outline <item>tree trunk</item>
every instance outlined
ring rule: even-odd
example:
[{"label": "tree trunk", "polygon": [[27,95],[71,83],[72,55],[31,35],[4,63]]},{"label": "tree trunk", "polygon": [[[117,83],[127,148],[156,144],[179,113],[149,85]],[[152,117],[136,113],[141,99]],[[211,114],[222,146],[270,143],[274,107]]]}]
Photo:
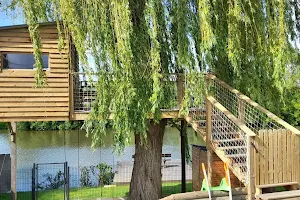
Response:
[{"label": "tree trunk", "polygon": [[162,149],[164,132],[166,124],[166,120],[165,119],[156,124],[151,120],[147,137],[147,145],[141,145],[140,135],[136,134],[135,137],[135,151],[134,164],[130,186],[129,198],[127,199],[134,200],[156,200],[161,198],[162,194],[162,182],[161,180],[162,176],[161,171],[162,153]]}]

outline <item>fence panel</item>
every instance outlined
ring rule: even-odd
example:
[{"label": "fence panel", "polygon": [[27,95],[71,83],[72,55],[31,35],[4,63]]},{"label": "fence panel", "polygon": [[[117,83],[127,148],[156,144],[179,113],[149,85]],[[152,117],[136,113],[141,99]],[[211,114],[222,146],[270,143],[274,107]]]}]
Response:
[{"label": "fence panel", "polygon": [[255,169],[256,173],[256,185],[269,184],[273,184],[287,182],[295,182],[300,180],[299,171],[300,156],[299,151],[299,137],[288,130],[284,129],[270,129],[266,130],[260,130],[256,139],[255,144],[257,151],[255,158],[256,165]]}]

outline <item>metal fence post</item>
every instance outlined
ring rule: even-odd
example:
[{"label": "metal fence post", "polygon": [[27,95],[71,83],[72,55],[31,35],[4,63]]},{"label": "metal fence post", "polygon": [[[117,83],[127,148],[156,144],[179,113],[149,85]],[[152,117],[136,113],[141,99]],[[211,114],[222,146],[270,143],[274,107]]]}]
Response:
[{"label": "metal fence post", "polygon": [[69,168],[67,165],[67,200],[69,200],[69,194],[70,192],[69,193],[70,183],[69,185],[70,181],[69,172]]},{"label": "metal fence post", "polygon": [[64,200],[69,200],[69,169],[68,164],[66,161],[64,164]]},{"label": "metal fence post", "polygon": [[37,164],[33,163],[32,174],[32,200],[36,200],[35,195],[35,175],[36,177],[35,171],[36,165]]},{"label": "metal fence post", "polygon": [[36,185],[35,192],[35,199],[38,200],[38,183],[39,185],[38,178],[38,174],[39,176],[38,171],[38,166],[40,165],[36,164],[35,172],[36,180],[35,187]]}]

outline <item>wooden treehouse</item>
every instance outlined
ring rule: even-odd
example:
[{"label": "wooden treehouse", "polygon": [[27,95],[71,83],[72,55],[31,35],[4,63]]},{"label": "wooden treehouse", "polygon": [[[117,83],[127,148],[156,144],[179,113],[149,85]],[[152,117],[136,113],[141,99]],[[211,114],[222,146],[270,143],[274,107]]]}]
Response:
[{"label": "wooden treehouse", "polygon": [[[214,174],[213,159],[217,158],[229,165],[233,176],[237,178],[239,182],[247,188],[249,200],[255,196],[262,199],[269,199],[270,194],[262,194],[266,191],[272,192],[276,186],[284,186],[292,190],[284,193],[272,193],[273,197],[300,197],[299,187],[300,179],[300,131],[293,127],[247,97],[212,75],[207,75],[207,87],[211,88],[209,96],[204,99],[202,104],[192,106],[188,116],[180,116],[178,109],[182,99],[183,86],[182,75],[172,74],[165,79],[173,82],[176,89],[174,100],[178,104],[172,108],[164,108],[162,114],[162,118],[179,118],[190,124],[193,128],[206,142],[207,149],[206,162],[208,166],[209,180],[214,180]],[[82,120],[86,119],[96,95],[93,84],[84,73],[79,73],[78,59],[76,55],[76,50],[67,36],[65,38],[66,47],[58,51],[58,34],[54,23],[46,23],[39,26],[41,36],[43,59],[48,84],[43,88],[35,88],[33,48],[26,25],[4,27],[0,27],[0,122],[9,122],[12,136],[12,172],[16,171],[16,161],[15,122],[26,121],[51,121]],[[15,174],[12,173],[12,193],[16,192]]]}]

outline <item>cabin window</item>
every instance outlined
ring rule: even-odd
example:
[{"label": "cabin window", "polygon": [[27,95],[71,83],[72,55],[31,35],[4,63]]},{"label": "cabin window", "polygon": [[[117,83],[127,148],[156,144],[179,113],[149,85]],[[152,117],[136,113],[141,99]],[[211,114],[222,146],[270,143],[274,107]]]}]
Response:
[{"label": "cabin window", "polygon": [[[35,61],[34,56],[33,54],[17,53],[4,53],[2,54],[3,60],[3,69],[34,69]],[[49,59],[47,54],[43,54],[42,57],[44,69],[48,69],[48,59]]]}]

